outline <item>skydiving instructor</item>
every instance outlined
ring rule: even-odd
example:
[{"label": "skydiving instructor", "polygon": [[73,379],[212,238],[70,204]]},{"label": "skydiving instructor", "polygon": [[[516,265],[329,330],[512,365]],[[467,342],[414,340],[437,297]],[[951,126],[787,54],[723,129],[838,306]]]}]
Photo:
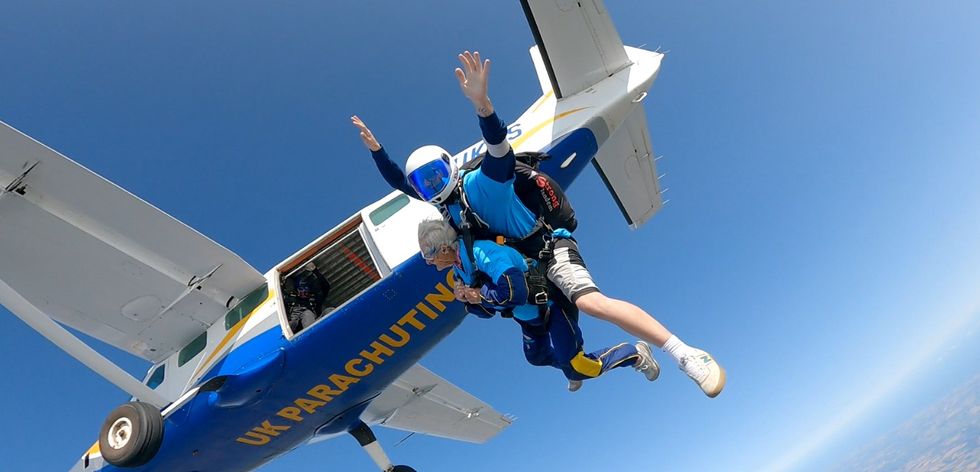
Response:
[{"label": "skydiving instructor", "polygon": [[[410,196],[432,203],[458,228],[461,223],[459,193],[465,194],[470,206],[493,231],[511,240],[525,241],[539,230],[538,217],[520,201],[514,190],[516,157],[506,137],[507,127],[497,115],[488,94],[488,78],[491,64],[489,60],[481,60],[479,53],[466,51],[458,56],[463,67],[454,70],[463,94],[474,106],[489,155],[476,170],[462,173],[448,152],[437,146],[423,146],[412,153],[407,160],[405,172],[393,161],[365,123],[357,116],[351,116],[352,124],[358,129],[361,140],[370,151],[381,174],[392,187]],[[715,397],[722,391],[726,380],[725,372],[708,352],[687,345],[644,310],[629,302],[609,297],[601,292],[586,267],[575,240],[567,230],[555,228],[551,258],[540,261],[547,265],[547,276],[579,310],[599,319],[610,322],[640,339],[661,349],[673,358],[681,370],[691,378],[708,397]],[[537,255],[522,251],[528,256],[537,260]]]}]

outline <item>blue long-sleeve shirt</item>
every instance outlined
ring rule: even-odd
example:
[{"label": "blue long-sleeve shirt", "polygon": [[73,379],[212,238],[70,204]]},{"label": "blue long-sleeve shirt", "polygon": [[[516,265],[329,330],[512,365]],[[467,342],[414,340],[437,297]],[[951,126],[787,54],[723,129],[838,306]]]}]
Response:
[{"label": "blue long-sleeve shirt", "polygon": [[415,190],[409,185],[405,174],[401,168],[391,158],[382,146],[379,150],[371,152],[377,167],[385,180],[391,187],[404,193],[410,197],[417,199],[421,199]]},{"label": "blue long-sleeve shirt", "polygon": [[[522,239],[532,233],[538,217],[521,202],[514,189],[516,157],[506,140],[507,132],[506,124],[494,113],[487,117],[479,117],[480,128],[490,150],[478,169],[465,173],[462,177],[463,190],[466,194],[472,208],[489,226],[492,231],[509,238]],[[399,165],[392,161],[386,150],[382,148],[377,151],[372,151],[372,155],[379,170],[386,181],[393,188],[399,190],[411,197],[419,199],[418,195],[408,182],[405,174]],[[444,204],[447,213],[458,227],[461,222],[460,213],[461,207],[457,202]]]}]

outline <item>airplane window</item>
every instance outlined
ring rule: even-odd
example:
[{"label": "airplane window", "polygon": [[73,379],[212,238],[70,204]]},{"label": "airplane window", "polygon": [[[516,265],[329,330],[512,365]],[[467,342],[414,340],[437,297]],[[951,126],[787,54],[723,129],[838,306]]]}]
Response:
[{"label": "airplane window", "polygon": [[370,213],[369,218],[375,226],[379,225],[391,217],[401,209],[408,205],[410,198],[404,195],[400,195],[384,204]]},{"label": "airplane window", "polygon": [[202,351],[207,346],[207,332],[205,331],[180,351],[178,357],[178,367],[182,366]]},{"label": "airplane window", "polygon": [[152,389],[156,389],[163,381],[165,377],[165,365],[160,365],[151,375],[147,382],[147,386]]},{"label": "airplane window", "polygon": [[247,295],[233,308],[226,314],[225,321],[225,330],[230,329],[260,305],[268,297],[268,286],[264,284]]}]

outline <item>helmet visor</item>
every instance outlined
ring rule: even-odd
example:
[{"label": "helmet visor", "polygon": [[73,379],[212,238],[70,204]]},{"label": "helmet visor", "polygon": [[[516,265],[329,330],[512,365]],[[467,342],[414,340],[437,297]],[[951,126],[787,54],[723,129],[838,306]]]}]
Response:
[{"label": "helmet visor", "polygon": [[421,198],[427,201],[430,201],[441,193],[449,184],[451,173],[450,165],[447,159],[443,158],[429,162],[418,168],[407,176],[409,184],[413,187]]}]

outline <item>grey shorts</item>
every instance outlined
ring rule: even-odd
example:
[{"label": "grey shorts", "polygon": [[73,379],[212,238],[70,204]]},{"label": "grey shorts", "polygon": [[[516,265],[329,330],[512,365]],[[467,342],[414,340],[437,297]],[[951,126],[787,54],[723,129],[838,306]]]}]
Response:
[{"label": "grey shorts", "polygon": [[579,252],[576,242],[570,239],[560,239],[555,242],[554,255],[547,265],[547,278],[557,286],[566,297],[574,303],[580,297],[589,293],[598,292],[599,290],[587,269]]}]

